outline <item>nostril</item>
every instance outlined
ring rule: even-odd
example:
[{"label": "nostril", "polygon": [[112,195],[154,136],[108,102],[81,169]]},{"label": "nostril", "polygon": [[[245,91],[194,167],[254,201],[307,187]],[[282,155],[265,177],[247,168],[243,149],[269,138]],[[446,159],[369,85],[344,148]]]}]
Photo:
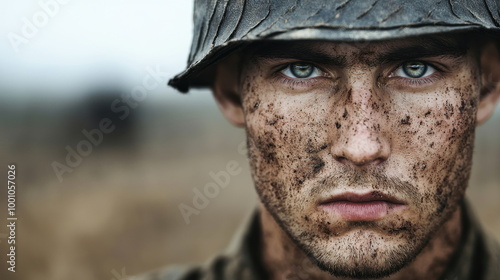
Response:
[{"label": "nostril", "polygon": [[375,165],[375,166],[378,165],[382,164],[385,160],[384,158],[380,157],[376,158],[372,160],[367,159],[365,160],[352,160],[347,157],[341,156],[335,156],[335,160],[342,164],[352,164],[356,166]]}]

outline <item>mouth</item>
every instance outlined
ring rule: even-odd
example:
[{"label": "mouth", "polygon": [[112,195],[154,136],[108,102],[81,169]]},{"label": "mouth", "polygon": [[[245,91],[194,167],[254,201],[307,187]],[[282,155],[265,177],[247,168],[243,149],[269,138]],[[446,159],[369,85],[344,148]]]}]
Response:
[{"label": "mouth", "polygon": [[392,213],[406,208],[406,204],[402,201],[392,196],[375,191],[367,193],[359,193],[347,192],[335,195],[319,203],[318,207],[331,215],[347,221],[372,221],[381,219]]}]

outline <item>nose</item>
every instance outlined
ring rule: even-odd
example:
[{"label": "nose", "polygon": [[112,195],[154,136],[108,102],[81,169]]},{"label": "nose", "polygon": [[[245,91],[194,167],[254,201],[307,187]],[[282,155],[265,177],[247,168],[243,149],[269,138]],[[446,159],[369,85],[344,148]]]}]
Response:
[{"label": "nose", "polygon": [[390,144],[387,137],[377,132],[377,127],[371,127],[368,120],[365,119],[366,123],[361,123],[357,125],[353,125],[344,132],[335,145],[333,145],[332,152],[335,159],[342,164],[358,166],[379,165],[388,159],[390,154]]},{"label": "nose", "polygon": [[391,153],[390,131],[387,127],[387,120],[378,108],[377,103],[384,102],[380,96],[374,96],[375,89],[365,88],[359,86],[353,85],[347,98],[348,98],[341,109],[344,113],[342,117],[342,124],[340,129],[333,129],[337,135],[336,140],[332,146],[331,151],[336,161],[342,164],[360,167],[365,166],[373,166],[380,165],[388,159]]}]

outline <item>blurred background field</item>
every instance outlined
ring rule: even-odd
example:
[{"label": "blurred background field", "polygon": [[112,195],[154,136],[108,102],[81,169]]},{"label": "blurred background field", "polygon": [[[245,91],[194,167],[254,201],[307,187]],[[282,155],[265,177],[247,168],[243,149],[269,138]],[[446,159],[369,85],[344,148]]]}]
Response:
[{"label": "blurred background field", "polygon": [[[110,109],[111,104],[143,81],[147,67],[160,67],[169,77],[183,69],[189,48],[191,32],[191,1],[96,1],[74,1],[61,6],[58,12],[17,53],[7,38],[0,43],[0,180],[6,180],[7,164],[17,164],[18,212],[16,274],[6,270],[6,214],[6,184],[1,184],[0,193],[0,279],[101,280],[117,279],[173,263],[201,262],[225,248],[237,227],[255,206],[256,198],[251,181],[246,158],[238,152],[238,147],[244,140],[244,132],[231,126],[221,116],[208,91],[194,91],[187,95],[181,95],[166,86],[166,80],[154,90],[122,121]],[[498,108],[491,121],[478,129],[474,168],[468,196],[486,228],[500,240],[500,112]],[[193,216],[188,226],[177,208],[180,203],[192,204],[193,188],[200,189],[213,180],[208,173],[224,170],[228,161],[237,161],[244,171],[231,178],[229,185],[197,216]],[[103,141],[70,173],[64,173],[62,183],[58,179],[51,164],[56,161],[64,164],[67,146],[74,147],[85,138],[81,131],[96,129],[103,117],[111,118],[117,130],[104,136]],[[21,33],[24,18],[31,19],[41,8],[37,1],[10,2],[0,13],[2,34]]]}]

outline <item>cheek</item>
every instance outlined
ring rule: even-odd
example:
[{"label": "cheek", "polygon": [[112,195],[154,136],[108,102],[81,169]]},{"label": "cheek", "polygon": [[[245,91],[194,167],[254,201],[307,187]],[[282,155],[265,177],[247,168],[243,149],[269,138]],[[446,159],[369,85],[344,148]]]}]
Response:
[{"label": "cheek", "polygon": [[443,211],[451,199],[455,201],[462,195],[466,188],[470,172],[477,106],[477,88],[470,86],[462,87],[447,87],[441,92],[436,93],[425,99],[417,100],[420,102],[411,102],[411,113],[399,114],[400,120],[399,125],[402,137],[394,144],[400,149],[399,156],[404,157],[401,161],[405,161],[406,171],[410,180],[414,181],[422,192],[426,193],[429,201],[438,203],[438,212]]},{"label": "cheek", "polygon": [[[250,87],[245,98],[243,104],[245,111],[247,134],[253,174],[256,186],[262,195],[270,195],[276,199],[282,198],[291,194],[299,192],[305,182],[322,170],[325,164],[323,160],[315,154],[320,151],[326,149],[327,129],[329,122],[327,117],[328,104],[319,97],[311,97],[312,95],[289,95],[277,92],[271,87],[256,86]],[[259,82],[251,84],[259,85]]]}]

